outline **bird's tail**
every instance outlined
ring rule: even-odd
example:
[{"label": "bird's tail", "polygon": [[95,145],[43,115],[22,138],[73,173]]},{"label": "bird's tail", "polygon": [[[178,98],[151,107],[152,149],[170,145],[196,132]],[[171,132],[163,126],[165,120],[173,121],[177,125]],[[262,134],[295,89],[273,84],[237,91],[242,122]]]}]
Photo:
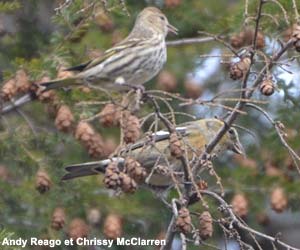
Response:
[{"label": "bird's tail", "polygon": [[109,159],[98,161],[83,163],[72,165],[66,166],[65,169],[68,173],[63,176],[61,180],[69,180],[75,178],[86,176],[95,175],[101,173],[105,173],[105,170],[109,163],[113,161],[118,161],[118,163],[123,163],[125,159],[121,158],[112,158],[114,159]]},{"label": "bird's tail", "polygon": [[82,81],[79,79],[74,77],[70,77],[70,78],[57,79],[47,82],[40,83],[39,86],[41,90],[41,92],[44,92],[53,89],[61,88],[76,85],[82,85]]}]

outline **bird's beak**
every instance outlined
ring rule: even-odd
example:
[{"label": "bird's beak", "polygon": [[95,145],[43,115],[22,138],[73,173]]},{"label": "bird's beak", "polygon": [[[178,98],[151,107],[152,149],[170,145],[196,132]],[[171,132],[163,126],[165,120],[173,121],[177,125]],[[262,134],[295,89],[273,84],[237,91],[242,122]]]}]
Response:
[{"label": "bird's beak", "polygon": [[232,150],[233,152],[241,155],[245,155],[245,151],[244,148],[240,142],[235,142],[233,145]]},{"label": "bird's beak", "polygon": [[176,35],[178,35],[178,29],[172,25],[170,24],[167,25],[168,31],[169,32],[170,32]]}]

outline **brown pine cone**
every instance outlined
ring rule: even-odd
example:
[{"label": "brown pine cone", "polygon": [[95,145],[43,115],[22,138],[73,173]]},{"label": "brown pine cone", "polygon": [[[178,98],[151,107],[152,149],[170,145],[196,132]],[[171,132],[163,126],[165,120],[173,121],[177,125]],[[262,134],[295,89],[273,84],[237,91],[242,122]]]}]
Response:
[{"label": "brown pine cone", "polygon": [[179,158],[183,156],[183,153],[184,151],[182,147],[181,142],[179,139],[177,134],[175,133],[177,132],[174,132],[170,134],[170,149],[171,155],[177,158]]},{"label": "brown pine cone", "polygon": [[189,233],[192,229],[191,224],[191,219],[190,214],[188,209],[184,207],[182,207],[178,212],[178,216],[176,222],[176,226],[181,232],[185,234]]},{"label": "brown pine cone", "polygon": [[273,94],[275,90],[275,87],[273,81],[270,79],[265,79],[265,81],[264,79],[260,85],[260,92],[264,95],[269,96]]},{"label": "brown pine cone", "polygon": [[[253,43],[255,31],[253,31],[255,30],[250,28],[243,31],[244,32],[245,40],[245,45],[251,45]],[[258,31],[256,41],[256,46],[258,49],[262,49],[265,45],[264,36],[262,32],[260,31]]]},{"label": "brown pine cone", "polygon": [[1,96],[5,102],[6,101],[11,100],[17,93],[17,89],[16,82],[14,78],[13,78],[4,83],[4,85],[2,87],[1,92]]},{"label": "brown pine cone", "polygon": [[271,206],[274,211],[278,213],[280,213],[284,211],[286,209],[288,204],[288,200],[284,191],[281,187],[278,187],[274,189],[271,194]]},{"label": "brown pine cone", "polygon": [[120,187],[121,184],[120,171],[118,167],[118,163],[116,162],[111,162],[106,169],[104,177],[104,183],[107,188],[116,190],[116,189]]},{"label": "brown pine cone", "polygon": [[177,80],[174,74],[168,71],[164,70],[158,75],[157,84],[158,88],[164,91],[171,92],[173,92],[177,87]]},{"label": "brown pine cone", "polygon": [[74,117],[71,111],[67,105],[63,105],[58,109],[55,121],[55,125],[58,130],[66,133],[70,132],[73,128]]},{"label": "brown pine cone", "polygon": [[256,44],[257,49],[261,49],[265,47],[265,38],[263,33],[259,31],[258,30]]},{"label": "brown pine cone", "polygon": [[101,213],[99,209],[95,208],[92,208],[88,210],[87,216],[87,220],[91,225],[95,226],[99,225],[101,218]]},{"label": "brown pine cone", "polygon": [[231,65],[230,70],[230,76],[233,80],[237,80],[243,78],[249,69],[250,67],[251,61],[249,57],[245,57],[238,62]]},{"label": "brown pine cone", "polygon": [[246,217],[248,213],[248,209],[249,205],[248,201],[244,194],[236,194],[231,201],[232,209],[233,207],[233,212],[237,215],[242,218]]},{"label": "brown pine cone", "polygon": [[109,127],[119,125],[120,120],[120,116],[121,114],[119,109],[117,105],[113,104],[107,104],[102,110],[100,113],[100,122],[102,126]]},{"label": "brown pine cone", "polygon": [[16,78],[15,76],[17,92],[19,93],[23,93],[28,92],[31,86],[31,82],[29,80],[27,73],[22,69],[21,69],[16,72]]},{"label": "brown pine cone", "polygon": [[207,181],[201,180],[197,183],[198,188],[201,190],[206,190],[208,187],[208,183],[206,182]]},{"label": "brown pine cone", "polygon": [[123,192],[128,193],[134,193],[136,191],[137,187],[137,185],[135,181],[125,173],[123,172],[121,172],[119,176],[121,183],[121,188]]},{"label": "brown pine cone", "polygon": [[109,239],[117,239],[115,238],[121,237],[123,229],[122,231],[122,227],[123,227],[122,219],[119,215],[113,214],[109,214],[106,218],[104,224],[104,230],[103,232],[105,236]]},{"label": "brown pine cone", "polygon": [[91,140],[87,145],[88,153],[91,157],[96,158],[102,158],[105,154],[104,144],[103,139],[101,135],[97,133],[95,133]]},{"label": "brown pine cone", "polygon": [[40,83],[47,82],[51,80],[49,77],[45,76],[40,80],[40,81],[35,84],[37,85],[32,85],[31,89],[36,95],[39,101],[43,102],[44,103],[51,103],[55,102],[58,98],[54,90],[50,90],[45,92],[41,92],[38,86]]},{"label": "brown pine cone", "polygon": [[123,112],[122,115],[122,127],[124,135],[124,141],[127,143],[134,143],[140,136],[140,124],[139,120],[136,116],[129,114],[128,116],[127,112]]},{"label": "brown pine cone", "polygon": [[136,182],[141,183],[144,181],[147,175],[146,169],[142,167],[140,163],[133,158],[132,157],[128,157],[127,159],[126,157],[125,166],[126,170],[130,177],[134,179]]},{"label": "brown pine cone", "polygon": [[95,133],[92,127],[86,122],[79,122],[76,128],[75,133],[75,138],[81,142],[85,144],[89,142],[94,135]]},{"label": "brown pine cone", "polygon": [[64,227],[65,223],[66,216],[65,213],[64,209],[60,207],[56,207],[54,211],[52,216],[51,227],[53,229],[58,231],[62,229]]},{"label": "brown pine cone", "polygon": [[199,233],[202,240],[205,240],[211,237],[212,237],[213,231],[213,221],[211,215],[208,211],[205,211],[200,215],[199,220]]},{"label": "brown pine cone", "polygon": [[51,188],[52,184],[52,182],[48,174],[45,170],[39,169],[36,175],[36,189],[42,194],[46,192]]},{"label": "brown pine cone", "polygon": [[95,132],[91,125],[86,122],[79,122],[75,130],[75,138],[81,142],[88,151],[88,152],[91,157],[98,158],[103,157],[105,152],[104,147],[104,143],[102,138],[100,134]]},{"label": "brown pine cone", "polygon": [[187,79],[184,83],[185,90],[187,97],[194,99],[198,99],[202,94],[203,93],[203,89],[200,84],[199,85],[196,81],[189,79]]},{"label": "brown pine cone", "polygon": [[180,5],[181,4],[181,0],[165,0],[165,6],[168,8],[174,8]]},{"label": "brown pine cone", "polygon": [[232,37],[230,39],[230,43],[232,47],[236,49],[240,49],[241,47],[245,46],[245,35],[242,31],[241,33],[232,35]]},{"label": "brown pine cone", "polygon": [[68,234],[69,238],[73,239],[75,241],[79,238],[87,238],[89,233],[89,228],[85,221],[79,218],[74,218],[70,223],[68,229]]}]

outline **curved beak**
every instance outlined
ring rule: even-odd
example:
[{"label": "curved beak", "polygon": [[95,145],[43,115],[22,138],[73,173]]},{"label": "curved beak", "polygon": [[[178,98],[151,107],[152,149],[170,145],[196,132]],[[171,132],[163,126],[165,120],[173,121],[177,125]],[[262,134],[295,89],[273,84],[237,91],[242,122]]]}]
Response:
[{"label": "curved beak", "polygon": [[178,35],[178,29],[172,25],[170,24],[167,25],[168,31],[169,32],[170,32],[176,35]]},{"label": "curved beak", "polygon": [[238,154],[246,156],[245,155],[245,151],[241,143],[239,141],[234,143],[232,148],[231,149],[233,152]]}]

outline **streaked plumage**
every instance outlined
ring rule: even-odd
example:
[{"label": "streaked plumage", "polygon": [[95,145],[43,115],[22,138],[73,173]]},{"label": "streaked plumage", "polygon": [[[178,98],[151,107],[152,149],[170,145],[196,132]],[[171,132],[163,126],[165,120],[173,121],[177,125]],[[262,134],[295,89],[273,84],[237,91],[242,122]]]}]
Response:
[{"label": "streaked plumage", "polygon": [[[173,171],[182,171],[181,161],[171,156],[169,146],[169,133],[165,131],[160,131],[153,135],[155,146],[151,144],[145,146],[145,139],[143,139],[121,153],[121,157],[113,159],[111,160],[117,160],[122,168],[124,157],[131,156],[141,163],[144,166],[149,174],[155,165],[168,165],[167,162],[169,163]],[[193,154],[199,156],[209,142],[216,134],[223,125],[222,121],[215,119],[201,119],[203,120],[194,121],[177,128],[177,132],[181,134],[184,141],[188,147],[189,157],[191,158]],[[91,162],[68,166],[65,168],[69,172],[62,179],[66,180],[78,177],[97,174],[105,171],[106,166],[112,161],[108,159],[100,161]],[[239,140],[237,132],[235,129],[231,128],[223,137],[215,148],[213,153],[218,154],[226,150],[230,150],[239,154],[244,154],[243,148]],[[152,177],[149,180],[148,184],[152,186],[162,187],[166,187],[172,184],[172,180],[170,176],[157,173],[153,173]],[[166,158],[160,156],[163,154]]]},{"label": "streaked plumage", "polygon": [[73,78],[59,79],[40,84],[44,87],[43,91],[56,88],[65,87],[71,85],[80,85],[85,84],[96,85],[105,88],[119,89],[123,83],[130,85],[141,85],[153,78],[162,68],[167,58],[165,39],[169,31],[176,33],[176,28],[169,24],[167,19],[163,13],[158,9],[154,7],[146,7],[138,16],[134,26],[130,34],[121,42],[112,48],[106,51],[103,56],[83,64],[67,69],[69,71],[80,71]]}]

